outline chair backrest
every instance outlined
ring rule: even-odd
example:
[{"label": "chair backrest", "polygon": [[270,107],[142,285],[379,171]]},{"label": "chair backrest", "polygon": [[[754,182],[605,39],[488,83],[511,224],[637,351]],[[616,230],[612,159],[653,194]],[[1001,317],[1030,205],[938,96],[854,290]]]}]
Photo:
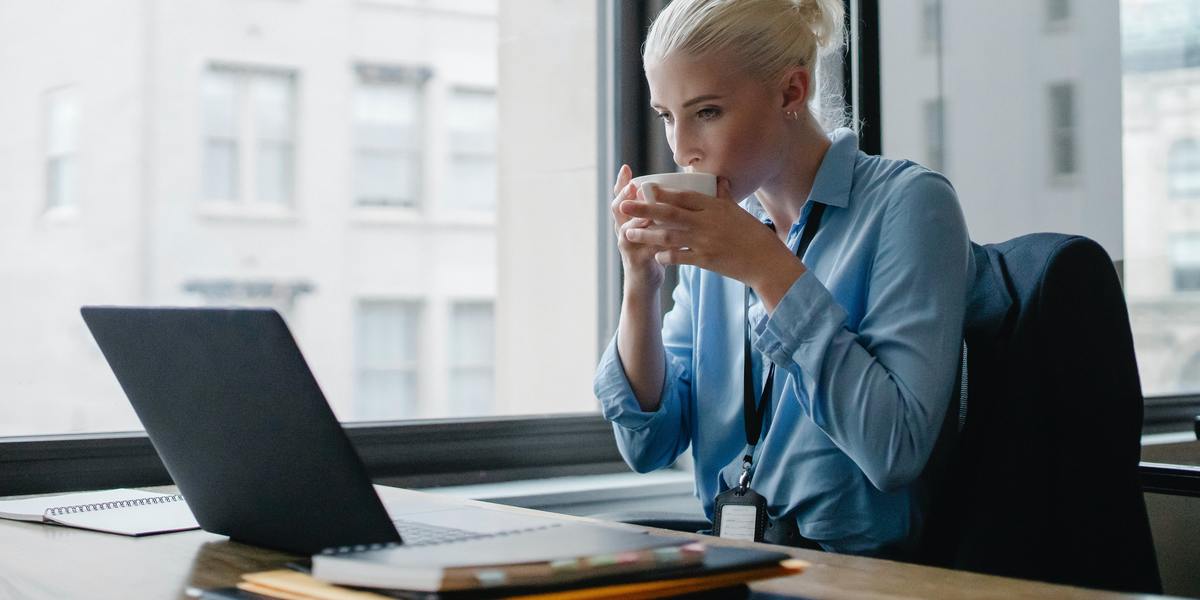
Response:
[{"label": "chair backrest", "polygon": [[986,246],[973,245],[977,272],[968,305],[965,335],[969,351],[968,386],[969,408],[964,425],[935,470],[927,469],[931,502],[922,543],[922,561],[941,566],[1111,590],[1159,592],[1161,584],[1138,474],[1143,403],[1126,304],[1112,262],[1101,246],[1085,237],[1056,234],[1033,234]]}]

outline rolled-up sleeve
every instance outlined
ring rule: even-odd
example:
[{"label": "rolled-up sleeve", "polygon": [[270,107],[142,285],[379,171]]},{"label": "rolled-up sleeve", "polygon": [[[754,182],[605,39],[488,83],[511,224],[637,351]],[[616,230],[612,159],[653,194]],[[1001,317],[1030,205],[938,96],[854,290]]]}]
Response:
[{"label": "rolled-up sleeve", "polygon": [[770,316],[760,312],[753,319],[755,348],[795,377],[799,402],[813,421],[853,460],[878,490],[891,491],[912,482],[922,471],[938,435],[954,386],[959,359],[966,291],[971,264],[968,234],[956,196],[948,181],[927,170],[912,178],[886,206],[868,284],[866,310],[856,333],[846,327],[847,313],[811,271],[795,282]]},{"label": "rolled-up sleeve", "polygon": [[659,407],[656,411],[642,411],[625,373],[617,347],[617,335],[613,337],[601,358],[594,379],[594,391],[606,419],[612,422],[619,450],[625,460],[636,472],[647,472],[670,465],[690,444],[692,406],[691,395],[691,367],[693,343],[692,317],[689,284],[692,278],[692,268],[680,268],[680,282],[673,291],[674,306],[664,318],[662,335],[664,344],[664,380]]}]

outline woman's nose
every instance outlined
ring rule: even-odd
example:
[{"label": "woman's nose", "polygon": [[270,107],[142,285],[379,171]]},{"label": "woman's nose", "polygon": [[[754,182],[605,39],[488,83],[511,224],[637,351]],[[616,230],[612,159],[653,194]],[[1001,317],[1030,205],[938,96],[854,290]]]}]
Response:
[{"label": "woman's nose", "polygon": [[681,167],[686,167],[696,162],[700,159],[700,153],[694,137],[688,129],[681,127],[677,125],[674,130],[674,143],[672,146],[673,154],[673,158],[677,165]]}]

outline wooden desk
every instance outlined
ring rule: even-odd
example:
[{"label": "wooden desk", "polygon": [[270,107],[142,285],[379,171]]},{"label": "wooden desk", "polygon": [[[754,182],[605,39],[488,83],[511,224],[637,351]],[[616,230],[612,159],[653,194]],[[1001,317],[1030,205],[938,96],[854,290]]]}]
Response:
[{"label": "wooden desk", "polygon": [[[0,600],[18,599],[129,598],[182,598],[187,586],[212,587],[233,585],[242,573],[280,567],[295,556],[228,541],[225,537],[198,531],[134,538],[34,523],[0,520]],[[1139,597],[926,567],[888,561],[786,548],[782,549],[813,564],[803,575],[755,583],[753,590],[788,597],[819,599],[988,598],[1111,599]],[[383,488],[384,501],[421,492]]]}]

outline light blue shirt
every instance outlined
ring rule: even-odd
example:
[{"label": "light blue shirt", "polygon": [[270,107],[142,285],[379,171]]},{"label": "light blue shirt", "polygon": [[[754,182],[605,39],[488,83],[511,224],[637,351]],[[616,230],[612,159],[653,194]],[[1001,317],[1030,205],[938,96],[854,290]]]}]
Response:
[{"label": "light blue shirt", "polygon": [[[827,205],[820,227],[803,259],[808,271],[795,282],[770,316],[753,294],[749,313],[756,389],[762,389],[763,355],[778,366],[763,437],[755,450],[753,488],[766,498],[771,518],[796,518],[800,534],[835,552],[910,551],[923,523],[919,478],[938,436],[954,387],[959,364],[967,287],[974,268],[966,226],[953,188],[945,177],[912,162],[886,159],[859,152],[857,136],[846,128],[834,132],[801,215],[788,231],[788,246],[795,250],[814,201]],[[735,485],[746,443],[743,421],[744,284],[712,272],[683,265],[672,308],[663,321],[666,374],[658,411],[642,412],[628,382],[613,339],[601,360],[594,380],[604,416],[613,423],[620,452],[633,470],[645,472],[668,466],[691,444],[697,497],[712,520],[714,495]],[[768,220],[755,197],[740,204],[763,221]]]}]

